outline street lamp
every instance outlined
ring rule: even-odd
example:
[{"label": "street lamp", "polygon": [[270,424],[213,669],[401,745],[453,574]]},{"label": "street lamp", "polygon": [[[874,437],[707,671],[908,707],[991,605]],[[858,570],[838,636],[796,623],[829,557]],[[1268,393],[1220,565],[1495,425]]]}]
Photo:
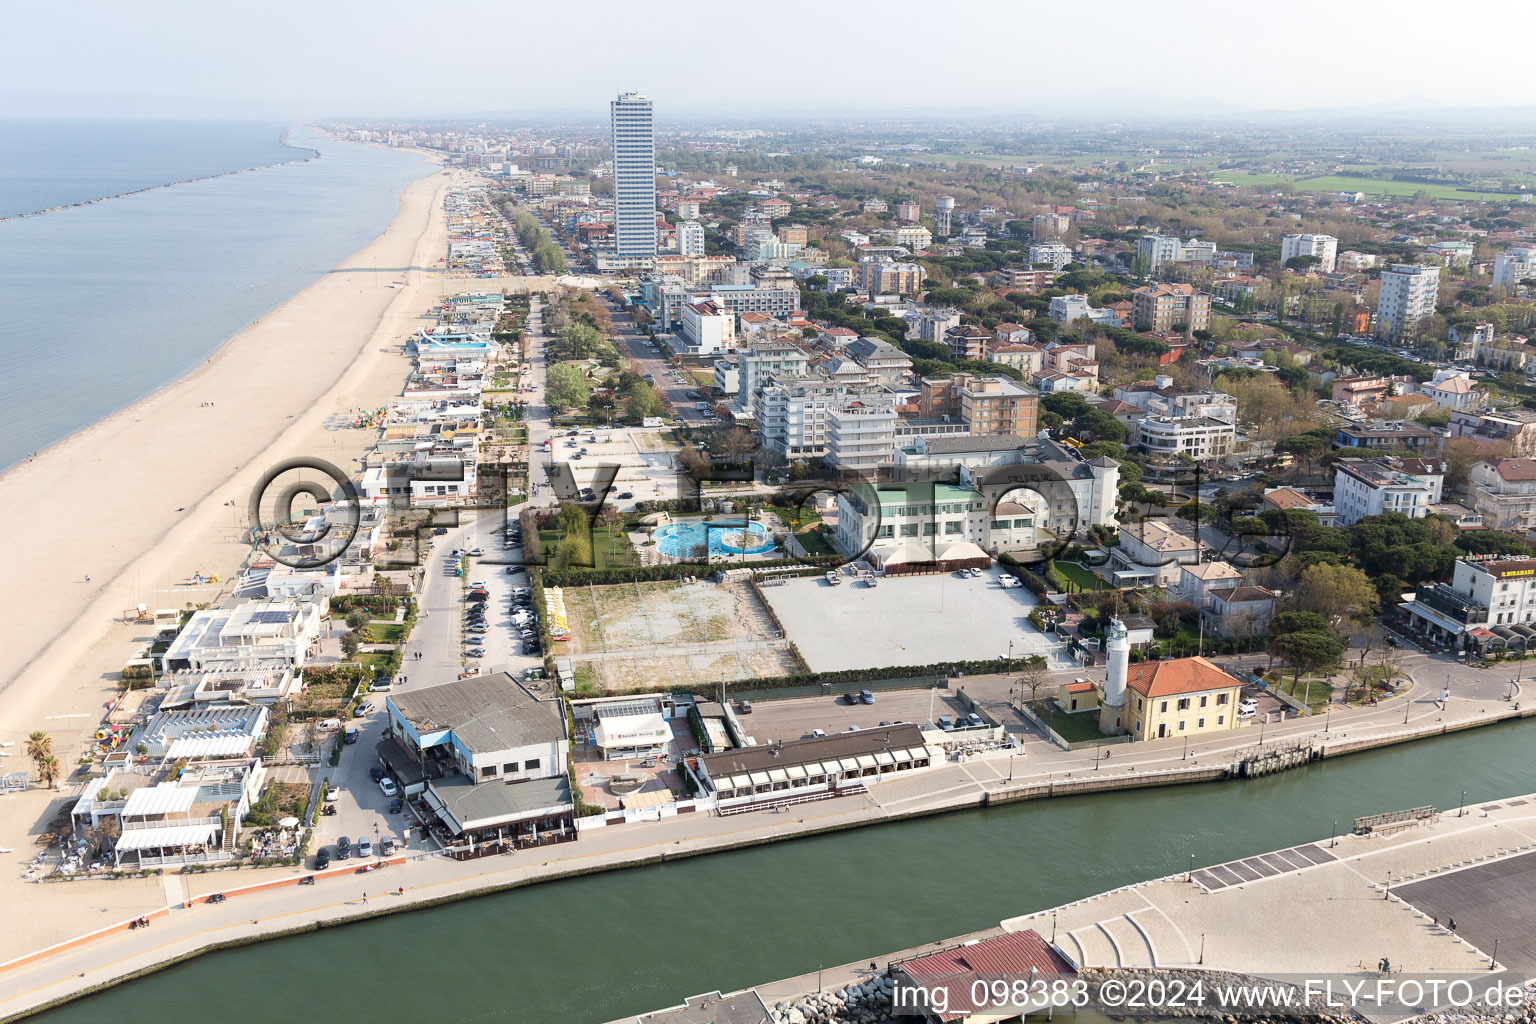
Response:
[{"label": "street lamp", "polygon": [[1186,881],[1192,881],[1192,874],[1195,862],[1195,853],[1191,852],[1190,855],[1190,862],[1186,877]]},{"label": "street lamp", "polygon": [[1201,944],[1199,958],[1197,962],[1203,965],[1203,957],[1205,941],[1205,933],[1201,933]]},{"label": "street lamp", "polygon": [[1465,790],[1461,791],[1460,804],[1458,810],[1458,817],[1464,816],[1465,812],[1464,808],[1465,802]]},{"label": "street lamp", "polygon": [[1337,822],[1335,820],[1332,824],[1329,847],[1332,848],[1336,846]]},{"label": "street lamp", "polygon": [[1497,956],[1499,941],[1497,937],[1494,942],[1493,951],[1490,960],[1489,970],[1496,970],[1497,966]]}]

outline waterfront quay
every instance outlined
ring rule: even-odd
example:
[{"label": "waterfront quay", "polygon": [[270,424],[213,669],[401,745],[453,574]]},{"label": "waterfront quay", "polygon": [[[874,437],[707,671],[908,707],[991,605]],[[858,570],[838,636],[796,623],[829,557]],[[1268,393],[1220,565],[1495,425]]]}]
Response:
[{"label": "waterfront quay", "polygon": [[[763,1006],[763,1017],[731,1017],[742,1020],[789,1020],[789,1011],[808,1008],[818,994],[869,986],[908,960],[1007,935],[1034,932],[1078,970],[1162,970],[1295,981],[1297,977],[1377,978],[1384,959],[1393,975],[1482,975],[1522,984],[1536,972],[1536,923],[1521,911],[1536,898],[1536,794],[1453,808],[1391,809],[1341,826],[1344,831],[1289,848],[1152,879],[1001,921],[996,927],[898,952],[873,952],[865,959],[706,998],[735,1007]],[[613,1021],[667,1024],[693,1020],[680,1006]]]},{"label": "waterfront quay", "polygon": [[[544,881],[680,859],[978,806],[1234,778],[1243,760],[1263,750],[1310,744],[1321,758],[1445,734],[1534,712],[1500,698],[1490,673],[1479,673],[1489,690],[1485,700],[1465,688],[1442,709],[1427,696],[1336,715],[1330,726],[1304,717],[1261,729],[1251,726],[1189,745],[1173,740],[1121,745],[1111,760],[1100,760],[1092,750],[1063,751],[1036,737],[1017,750],[999,749],[870,786],[867,792],[782,809],[727,816],[697,813],[583,832],[578,842],[461,862],[430,853],[365,874],[332,871],[312,885],[297,884],[311,873],[299,868],[164,877],[166,901],[148,930],[130,930],[127,919],[0,966],[0,1020],[86,994],[210,950],[318,929]],[[1085,962],[1112,962],[1103,950],[1121,948],[1087,927],[1132,913],[1137,921],[1155,916],[1138,904],[1110,913],[1111,904],[1090,902],[1072,910],[1068,928]],[[1178,930],[1183,946],[1155,931],[1142,958],[1162,964],[1199,958],[1198,924]],[[1008,679],[999,675],[956,682],[989,714],[1007,714]],[[1377,839],[1347,863],[1386,869],[1361,877],[1368,885],[1386,882],[1395,862],[1363,856],[1386,846]],[[1253,887],[1231,887],[1212,907],[1230,906],[1228,928],[1236,928],[1256,901],[1227,902]],[[1393,847],[1437,833],[1421,827],[1393,842]],[[1190,899],[1197,889],[1175,878],[1162,881]],[[1349,945],[1358,961],[1378,954],[1361,943]],[[1212,937],[1237,934],[1207,926],[1208,964]],[[1483,820],[1476,812],[1453,820],[1465,827]],[[1288,876],[1309,877],[1317,868],[1298,865]],[[1397,867],[1399,878],[1435,865]],[[1125,964],[1137,961],[1127,932]],[[228,900],[210,905],[204,897],[216,891]],[[1529,841],[1499,837],[1506,849]],[[1008,729],[1026,730],[1029,724],[1015,718]],[[1116,938],[1129,926],[1111,924]]]}]

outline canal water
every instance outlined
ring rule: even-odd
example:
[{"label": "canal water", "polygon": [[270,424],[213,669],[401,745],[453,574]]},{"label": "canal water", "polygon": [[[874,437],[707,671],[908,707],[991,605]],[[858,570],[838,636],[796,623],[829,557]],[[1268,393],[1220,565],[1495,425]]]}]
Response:
[{"label": "canal water", "polygon": [[962,812],[544,885],[213,954],[37,1017],[47,1024],[69,1024],[127,1017],[170,1024],[277,1024],[296,1020],[394,1022],[603,1022],[669,1005],[700,991],[737,989],[846,962],[881,959],[889,952],[996,925],[999,920],[1153,877],[1207,865],[1328,836],[1334,821],[1344,830],[1355,816],[1427,804],[1454,811],[1462,797],[1474,803],[1536,790],[1536,726],[1510,724],[1319,764],[1257,780],[1087,796]]}]

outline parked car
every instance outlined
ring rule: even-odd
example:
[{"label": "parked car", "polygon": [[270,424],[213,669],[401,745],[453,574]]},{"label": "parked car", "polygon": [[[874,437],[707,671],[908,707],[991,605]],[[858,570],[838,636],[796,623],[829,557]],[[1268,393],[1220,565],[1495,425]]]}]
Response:
[{"label": "parked car", "polygon": [[338,838],[336,845],[336,860],[346,860],[350,858],[351,854],[351,846],[350,839],[344,835]]},{"label": "parked car", "polygon": [[369,769],[369,776],[371,780],[377,783],[386,777],[382,768],[376,766]]},{"label": "parked car", "polygon": [[950,731],[955,728],[955,722],[953,718],[949,716],[943,716],[938,719],[937,724],[941,730]]},{"label": "parked car", "polygon": [[370,701],[364,701],[355,708],[354,717],[362,717],[372,713],[377,707]]},{"label": "parked car", "polygon": [[981,728],[985,727],[985,722],[980,715],[973,712],[966,716],[966,722],[969,727],[974,728]]},{"label": "parked car", "polygon": [[331,861],[331,856],[328,848],[322,847],[316,855],[314,863],[314,870],[325,870],[329,865]]},{"label": "parked car", "polygon": [[484,553],[483,549],[479,548],[475,548],[465,552],[471,557],[481,557]]},{"label": "parked car", "polygon": [[395,840],[389,836],[381,840],[380,847],[380,856],[387,857],[394,855],[395,851]]},{"label": "parked car", "polygon": [[397,797],[391,801],[389,808],[389,813],[396,814],[403,812],[404,802],[402,798]]},{"label": "parked car", "polygon": [[620,500],[630,500],[634,498],[633,492],[626,491],[618,493],[617,498]]},{"label": "parked car", "polygon": [[327,789],[324,798],[326,802],[334,802],[340,798],[340,791],[338,787],[332,786]]},{"label": "parked car", "polygon": [[739,713],[744,714],[752,714],[753,708],[751,701],[745,700],[739,701]]},{"label": "parked car", "polygon": [[466,628],[466,632],[479,634],[487,632],[488,628],[483,621],[478,621],[470,624]]},{"label": "parked car", "polygon": [[859,695],[856,693],[850,692],[843,696],[843,702],[850,706],[859,704]]},{"label": "parked car", "polygon": [[358,856],[364,858],[371,857],[373,853],[372,841],[366,837],[361,837],[358,842],[357,847]]},{"label": "parked car", "polygon": [[875,701],[873,693],[867,689],[863,689],[858,696],[859,703],[866,705],[872,705]]},{"label": "parked car", "polygon": [[391,779],[386,777],[378,780],[378,784],[381,790],[386,797],[397,797],[399,793],[398,785]]},{"label": "parked car", "polygon": [[471,659],[476,659],[483,658],[485,653],[483,649],[477,648],[469,649],[464,652],[465,657]]}]

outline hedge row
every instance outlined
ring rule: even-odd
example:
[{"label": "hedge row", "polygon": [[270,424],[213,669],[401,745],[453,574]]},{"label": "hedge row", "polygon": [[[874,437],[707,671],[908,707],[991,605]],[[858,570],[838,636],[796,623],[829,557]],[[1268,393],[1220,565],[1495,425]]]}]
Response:
[{"label": "hedge row", "polygon": [[[802,561],[784,559],[769,561],[757,561],[740,565],[727,565],[720,563],[670,563],[640,567],[624,567],[605,569],[570,567],[561,570],[546,568],[542,572],[544,586],[565,587],[673,580],[689,577],[708,577],[719,573],[722,569],[746,567],[753,569],[763,569],[792,567],[805,570],[805,575],[816,575],[823,571]],[[830,560],[827,565],[838,564]]]},{"label": "hedge row", "polygon": [[334,596],[329,599],[329,606],[332,613],[343,613],[360,608],[374,614],[393,614],[402,600],[411,601],[408,597],[384,595],[366,595],[358,594]]}]

